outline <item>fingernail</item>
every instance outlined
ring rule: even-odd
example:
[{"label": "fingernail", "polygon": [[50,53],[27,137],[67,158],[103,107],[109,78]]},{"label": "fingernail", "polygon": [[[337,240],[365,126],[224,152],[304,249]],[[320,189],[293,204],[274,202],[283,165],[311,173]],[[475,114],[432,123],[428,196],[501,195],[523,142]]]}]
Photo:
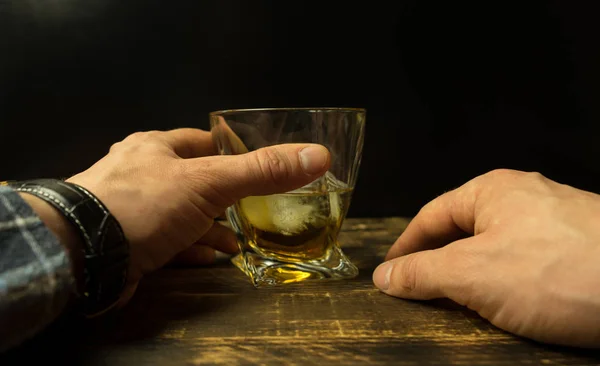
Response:
[{"label": "fingernail", "polygon": [[322,172],[324,167],[328,160],[328,150],[324,147],[320,145],[312,145],[307,147],[300,150],[299,155],[300,161],[303,169],[306,174],[313,175]]},{"label": "fingernail", "polygon": [[375,270],[373,275],[373,279],[375,286],[384,291],[389,288],[390,280],[391,273],[394,265],[390,262],[385,262],[378,266]]}]

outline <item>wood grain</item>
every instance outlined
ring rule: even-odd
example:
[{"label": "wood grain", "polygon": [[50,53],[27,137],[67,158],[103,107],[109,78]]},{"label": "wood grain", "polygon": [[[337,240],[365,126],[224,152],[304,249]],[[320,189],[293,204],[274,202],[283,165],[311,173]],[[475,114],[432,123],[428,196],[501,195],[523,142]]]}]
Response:
[{"label": "wood grain", "polygon": [[372,271],[381,261],[387,250],[409,222],[403,218],[380,219],[347,219],[340,237],[343,249],[360,270],[359,276],[353,280],[310,282],[278,287],[255,289],[243,275],[226,260],[206,268],[165,269],[145,279],[130,305],[117,314],[86,324],[66,320],[57,324],[35,340],[12,352],[1,365],[28,360],[41,356],[61,362],[88,365],[298,365],[325,364],[422,365],[433,364],[496,365],[531,364],[554,365],[600,365],[599,352],[541,345],[519,338],[495,328],[476,314],[449,301],[415,302],[388,297],[374,288],[371,279]]}]

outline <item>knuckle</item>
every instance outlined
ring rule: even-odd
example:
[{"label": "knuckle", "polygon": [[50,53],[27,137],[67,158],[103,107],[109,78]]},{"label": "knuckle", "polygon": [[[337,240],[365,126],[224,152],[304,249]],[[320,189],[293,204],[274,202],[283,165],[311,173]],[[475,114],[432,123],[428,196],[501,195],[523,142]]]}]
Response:
[{"label": "knuckle", "polygon": [[496,196],[502,192],[506,192],[509,187],[513,187],[517,182],[521,181],[525,173],[521,171],[509,169],[494,169],[474,179],[469,183],[470,189],[476,198],[476,203],[482,199],[482,201],[486,201]]},{"label": "knuckle", "polygon": [[[416,253],[406,257],[402,266],[399,267],[400,271],[394,276],[390,277],[396,280],[395,286],[399,288],[403,292],[408,294],[410,293],[414,293],[419,291],[419,272],[421,260],[422,256],[418,253]],[[398,269],[398,266],[393,269]]]},{"label": "knuckle", "polygon": [[136,132],[129,135],[123,139],[123,140],[112,145],[109,151],[114,153],[119,152],[124,153],[128,153],[142,151],[152,151],[158,147],[166,145],[161,136],[161,131],[144,131],[142,132]]},{"label": "knuckle", "polygon": [[127,135],[123,141],[126,142],[141,140],[146,136],[146,132],[143,132],[139,131],[129,134],[128,137]]},{"label": "knuckle", "polygon": [[418,213],[420,215],[426,215],[438,212],[439,210],[444,208],[444,204],[445,200],[448,196],[449,192],[446,192],[431,200],[421,207],[421,208]]},{"label": "knuckle", "polygon": [[[553,191],[556,186],[552,181],[540,173],[535,171],[525,173],[524,180],[524,185],[537,192],[551,195]],[[546,203],[558,203],[551,200],[545,200]]]},{"label": "knuckle", "polygon": [[436,210],[439,206],[439,197],[432,199],[425,204],[419,209],[418,214],[419,215],[425,214]]},{"label": "knuckle", "polygon": [[524,171],[505,169],[496,169],[486,174],[486,182],[481,182],[485,185],[491,183],[496,184],[496,188],[505,187],[528,187],[532,188],[535,187],[542,189],[549,187],[550,183],[550,180],[538,171]]},{"label": "knuckle", "polygon": [[533,181],[542,182],[548,180],[544,175],[537,171],[524,171],[508,169],[495,169],[491,171],[482,176],[493,181],[513,181],[517,180],[528,181]]},{"label": "knuckle", "polygon": [[504,180],[505,179],[514,178],[522,174],[522,172],[510,169],[498,168],[500,169],[495,169],[488,172],[488,173],[484,174],[484,177],[487,178],[494,180],[500,179]]},{"label": "knuckle", "polygon": [[542,174],[541,173],[536,171],[531,171],[533,172],[529,172],[525,173],[524,177],[529,180],[535,182],[546,182],[547,178]]},{"label": "knuckle", "polygon": [[145,131],[135,132],[127,136],[122,142],[144,143],[155,141],[159,138],[160,134],[160,132],[158,131],[153,130],[149,131]]},{"label": "knuckle", "polygon": [[118,142],[111,145],[109,149],[109,153],[114,153],[119,151],[122,147],[123,146],[123,142],[121,141],[122,142]]},{"label": "knuckle", "polygon": [[255,155],[255,160],[253,163],[258,167],[258,171],[261,176],[260,178],[273,182],[277,184],[284,182],[290,174],[289,162],[284,155],[276,149],[264,148],[266,149],[259,149]]}]

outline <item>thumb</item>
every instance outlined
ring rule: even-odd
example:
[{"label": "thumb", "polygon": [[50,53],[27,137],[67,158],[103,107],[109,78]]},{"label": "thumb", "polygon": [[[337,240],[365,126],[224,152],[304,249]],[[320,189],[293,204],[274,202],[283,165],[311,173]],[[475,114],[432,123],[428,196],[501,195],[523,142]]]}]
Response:
[{"label": "thumb", "polygon": [[219,187],[219,192],[233,202],[248,196],[266,195],[285,192],[299,188],[315,180],[321,176],[330,168],[330,153],[324,146],[315,144],[281,144],[263,148],[250,152],[237,155],[212,157],[219,160],[210,167],[213,187]]},{"label": "thumb", "polygon": [[427,300],[446,297],[462,304],[471,296],[473,275],[471,266],[465,256],[461,255],[458,247],[471,242],[473,238],[459,240],[448,246],[433,250],[426,250],[402,256],[383,263],[376,268],[373,274],[373,281],[376,287],[388,295],[407,299],[422,300]]}]

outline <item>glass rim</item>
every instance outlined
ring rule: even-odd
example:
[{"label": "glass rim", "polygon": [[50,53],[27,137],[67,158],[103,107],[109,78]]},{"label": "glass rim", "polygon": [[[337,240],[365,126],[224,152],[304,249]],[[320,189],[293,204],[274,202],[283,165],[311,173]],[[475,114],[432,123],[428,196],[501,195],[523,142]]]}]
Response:
[{"label": "glass rim", "polygon": [[230,109],[219,110],[210,112],[208,116],[219,116],[227,114],[243,112],[274,112],[297,111],[304,111],[327,112],[335,111],[342,112],[353,112],[366,113],[366,108],[340,107],[268,107],[266,108],[252,108]]}]

